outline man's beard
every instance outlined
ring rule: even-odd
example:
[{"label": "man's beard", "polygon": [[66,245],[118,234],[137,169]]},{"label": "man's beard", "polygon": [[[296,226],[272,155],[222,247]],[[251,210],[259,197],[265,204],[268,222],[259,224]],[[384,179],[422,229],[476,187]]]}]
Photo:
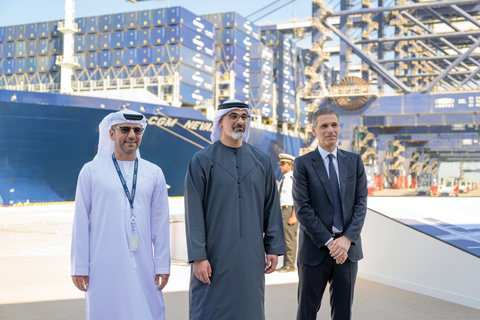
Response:
[{"label": "man's beard", "polygon": [[[235,140],[241,140],[244,138],[245,134],[245,127],[241,125],[237,125],[233,127],[231,132],[228,133],[228,135],[232,137]],[[236,131],[234,130],[237,128],[242,128],[242,130]]]}]

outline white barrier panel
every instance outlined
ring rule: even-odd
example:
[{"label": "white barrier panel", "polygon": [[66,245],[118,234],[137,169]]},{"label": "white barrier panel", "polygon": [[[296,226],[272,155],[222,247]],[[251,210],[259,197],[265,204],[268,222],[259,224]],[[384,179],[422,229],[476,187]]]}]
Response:
[{"label": "white barrier panel", "polygon": [[369,209],[362,233],[362,239],[365,258],[359,262],[359,277],[452,302],[474,308],[480,309],[480,259],[472,254],[463,251],[433,237],[420,232],[383,215]]}]

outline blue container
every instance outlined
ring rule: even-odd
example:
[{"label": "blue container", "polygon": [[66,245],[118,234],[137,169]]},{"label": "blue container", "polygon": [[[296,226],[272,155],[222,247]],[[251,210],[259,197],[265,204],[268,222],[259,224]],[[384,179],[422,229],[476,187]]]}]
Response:
[{"label": "blue container", "polygon": [[49,40],[49,54],[62,54],[63,52],[63,38],[53,38]]},{"label": "blue container", "polygon": [[19,25],[15,26],[15,40],[22,40],[26,39],[26,25]]},{"label": "blue container", "polygon": [[288,109],[295,110],[295,97],[289,94],[286,94],[282,92],[284,91],[277,90],[277,105],[283,106],[284,108]]},{"label": "blue container", "polygon": [[3,74],[5,75],[9,75],[14,73],[15,69],[15,63],[14,59],[6,59],[4,60],[3,61]]},{"label": "blue container", "polygon": [[193,87],[201,89],[205,91],[213,92],[214,88],[214,79],[213,75],[209,74],[196,70],[196,69],[186,65],[177,63],[178,64],[170,64],[170,68],[164,68],[164,75],[173,76],[173,72],[178,71],[180,78],[180,83],[187,84]]},{"label": "blue container", "polygon": [[36,67],[37,58],[33,57],[29,58],[27,58],[25,64],[25,69],[27,73],[35,73],[37,68]]},{"label": "blue container", "polygon": [[5,39],[5,41],[9,42],[10,41],[14,41],[15,39],[15,27],[13,26],[6,26],[8,27],[4,27]]},{"label": "blue container", "polygon": [[45,38],[49,37],[49,23],[47,22],[39,22],[41,23],[37,23],[37,38]]},{"label": "blue container", "polygon": [[152,63],[152,55],[151,53],[152,49],[156,49],[157,48],[152,48],[146,47],[148,48],[140,48],[136,49],[137,51],[138,60],[138,64],[148,64]]},{"label": "blue container", "polygon": [[250,54],[250,58],[253,59],[263,59],[273,63],[274,60],[274,53],[272,49],[268,47],[261,43],[257,43],[259,44],[252,45],[249,52]]},{"label": "blue container", "polygon": [[74,51],[77,52],[82,52],[86,51],[86,36],[82,34],[78,35],[75,35],[74,40]]},{"label": "blue container", "polygon": [[244,82],[249,83],[249,67],[243,65],[235,62],[223,62],[218,64],[218,68],[221,73],[224,74],[231,71],[232,69],[234,72],[234,77],[238,80]]},{"label": "blue container", "polygon": [[4,27],[0,27],[0,44],[5,41],[5,32],[4,28],[5,29]]},{"label": "blue container", "polygon": [[300,114],[299,117],[299,125],[304,128],[306,128],[310,122],[308,115],[302,114]]},{"label": "blue container", "polygon": [[112,48],[123,48],[125,45],[124,36],[124,32],[122,31],[116,31],[118,32],[114,32],[111,34],[111,38]]},{"label": "blue container", "polygon": [[288,66],[284,66],[280,63],[278,63],[275,70],[274,74],[278,77],[282,78],[289,81],[294,82],[295,80],[295,76],[294,69]]},{"label": "blue container", "polygon": [[95,51],[99,49],[99,41],[98,34],[87,34],[86,37],[86,51]]},{"label": "blue container", "polygon": [[54,56],[40,56],[38,57],[37,58],[37,72],[46,72],[59,69],[59,67],[55,65],[55,60]]},{"label": "blue container", "polygon": [[235,29],[224,29],[222,30],[218,30],[217,35],[217,44],[230,45],[236,45],[248,51],[251,46],[255,44],[258,44],[258,40],[256,40]]},{"label": "blue container", "polygon": [[196,33],[187,28],[180,26],[171,26],[166,28],[166,36],[168,44],[182,44],[191,48],[207,55],[211,57],[215,57],[215,42],[209,39],[202,35]]},{"label": "blue container", "polygon": [[101,33],[99,36],[99,41],[100,49],[103,50],[107,50],[112,48],[112,37],[111,39],[112,33]]},{"label": "blue container", "polygon": [[139,12],[140,26],[142,28],[147,28],[151,26],[152,26],[152,22],[153,10],[144,10]]},{"label": "blue container", "polygon": [[137,45],[141,47],[144,46],[148,46],[152,45],[151,29],[144,29],[142,30],[138,30],[137,35],[138,33],[138,36]]},{"label": "blue container", "polygon": [[103,15],[99,17],[100,29],[101,32],[105,32],[112,31],[113,29],[112,19],[112,15]]},{"label": "blue container", "polygon": [[26,38],[29,39],[33,39],[37,38],[37,23],[33,23],[31,24],[27,24],[26,29]]},{"label": "blue container", "polygon": [[249,67],[250,61],[250,56],[249,52],[237,46],[233,45],[218,45],[216,48],[216,57],[217,61],[235,61]]},{"label": "blue container", "polygon": [[38,55],[44,55],[48,54],[48,40],[46,39],[39,39],[37,43],[38,51]]},{"label": "blue container", "polygon": [[252,87],[261,87],[266,88],[272,90],[274,81],[272,75],[266,74],[264,73],[250,72],[249,85]]},{"label": "blue container", "polygon": [[[7,43],[3,43],[3,58],[13,58],[15,55],[15,44],[12,42],[5,42]],[[1,43],[0,45],[2,45]]]},{"label": "blue container", "polygon": [[82,34],[86,33],[86,18],[76,18],[75,21],[77,24],[77,32],[78,34]]},{"label": "blue container", "polygon": [[138,64],[138,58],[137,49],[131,48],[133,49],[128,49],[124,50],[124,64],[128,66],[133,66]]},{"label": "blue container", "polygon": [[155,45],[162,45],[167,43],[166,34],[165,35],[166,28],[162,27],[157,27],[159,28],[153,28],[151,31],[152,44]]},{"label": "blue container", "polygon": [[172,7],[167,9],[166,17],[167,21],[167,25],[171,26],[174,25],[180,25],[185,27],[197,33],[202,35],[211,40],[215,41],[215,28],[213,24],[182,7]]},{"label": "blue container", "polygon": [[236,97],[240,97],[244,99],[249,99],[250,90],[249,89],[249,84],[241,81],[235,81],[235,90],[234,88],[235,95]]},{"label": "blue container", "polygon": [[258,41],[262,40],[261,39],[260,32],[260,28],[249,21],[246,18],[235,12],[227,12],[222,14],[222,24],[223,28],[234,28],[240,31],[246,35]]},{"label": "blue container", "polygon": [[62,33],[58,31],[58,21],[50,21],[49,23],[50,37],[59,37],[61,34]]},{"label": "blue container", "polygon": [[124,66],[124,50],[116,50],[111,52],[111,62],[112,66],[116,67],[120,67]]},{"label": "blue container", "polygon": [[119,13],[117,14],[113,14],[112,17],[112,24],[113,30],[122,30],[124,29],[125,21],[125,17],[123,13]]},{"label": "blue container", "polygon": [[15,44],[15,57],[24,57],[26,54],[26,41],[17,41],[19,42],[14,42]]},{"label": "blue container", "polygon": [[272,103],[273,95],[271,90],[261,87],[250,87],[250,97],[249,97],[251,101]]},{"label": "blue container", "polygon": [[250,62],[250,72],[259,72],[264,73],[269,75],[273,75],[274,71],[274,68],[272,63],[266,60],[258,59],[251,59]]},{"label": "blue container", "polygon": [[168,62],[169,61],[165,59],[165,54],[164,52],[166,47],[164,46],[158,46],[152,48],[152,63],[157,64],[162,64],[166,62]]},{"label": "blue container", "polygon": [[215,69],[214,66],[214,58],[205,55],[188,47],[178,44],[176,45],[165,46],[163,52],[164,56],[163,61],[174,63],[179,63],[185,64],[194,68],[200,71],[205,72],[209,74],[214,74]]},{"label": "blue container", "polygon": [[308,109],[307,111],[308,103],[305,101],[300,99],[299,108],[301,114],[305,114],[305,115],[309,113]]},{"label": "blue container", "polygon": [[135,47],[137,44],[138,39],[138,35],[137,30],[128,30],[130,31],[125,31],[125,47]]},{"label": "blue container", "polygon": [[97,16],[94,16],[85,18],[86,20],[86,33],[95,33],[99,32],[99,17]]},{"label": "blue container", "polygon": [[14,73],[20,74],[22,73],[26,73],[25,65],[26,59],[22,58],[17,58],[19,59],[15,59],[14,66]]},{"label": "blue container", "polygon": [[261,116],[268,118],[271,118],[273,115],[273,106],[270,104],[266,102],[250,102],[251,108],[253,109],[257,109]]},{"label": "blue container", "polygon": [[153,26],[162,26],[166,25],[166,12],[167,8],[163,8],[159,9],[154,9],[153,12],[153,19],[152,17]]},{"label": "blue container", "polygon": [[[202,90],[200,88],[196,88],[185,84],[181,84],[179,89],[180,95],[180,99],[184,105],[196,105],[200,104],[206,100],[213,100],[213,92]],[[173,95],[173,92],[169,92],[169,95]],[[164,99],[166,98],[164,94]]]},{"label": "blue container", "polygon": [[276,85],[277,91],[280,91],[291,96],[295,96],[296,93],[295,88],[295,84],[291,81],[278,77],[277,79],[276,77]]},{"label": "blue container", "polygon": [[223,16],[223,13],[214,13],[216,14],[212,14],[202,15],[201,17],[206,20],[213,24],[216,29],[222,29],[223,27],[222,23],[223,24],[222,20]]},{"label": "blue container", "polygon": [[78,64],[73,68],[77,70],[81,69],[85,69],[86,67],[85,65],[86,61],[85,57],[85,53],[75,53],[75,57],[77,57],[78,63]]},{"label": "blue container", "polygon": [[[88,69],[95,68],[99,67],[99,53],[95,52],[87,52],[85,55],[85,67]],[[105,53],[109,53],[107,52],[101,52],[102,56]],[[110,57],[107,57],[108,61],[110,61]],[[103,64],[100,66],[103,67]],[[107,64],[110,65],[110,63]]]},{"label": "blue container", "polygon": [[138,12],[126,12],[125,15],[125,28],[128,29],[134,29],[138,27],[139,25],[139,17]]},{"label": "blue container", "polygon": [[265,44],[268,46],[275,46],[279,45],[283,42],[285,38],[284,34],[279,31],[273,30],[267,30],[265,33]]},{"label": "blue container", "polygon": [[296,116],[294,111],[292,110],[286,109],[280,106],[277,106],[277,112],[278,120],[292,124],[295,124],[296,122]]},{"label": "blue container", "polygon": [[[102,68],[107,68],[112,66],[112,62],[111,64],[112,58],[112,52],[110,51],[102,51],[98,53],[99,59],[99,67]],[[88,62],[88,55],[87,57],[87,64]]]},{"label": "blue container", "polygon": [[4,58],[3,55],[3,45],[4,44],[0,43],[0,61]]}]

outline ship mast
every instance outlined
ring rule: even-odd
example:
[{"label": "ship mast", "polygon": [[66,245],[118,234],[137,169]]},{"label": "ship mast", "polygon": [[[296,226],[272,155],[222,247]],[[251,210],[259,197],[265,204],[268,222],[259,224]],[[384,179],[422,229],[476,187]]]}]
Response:
[{"label": "ship mast", "polygon": [[72,82],[73,68],[78,65],[78,58],[74,56],[74,39],[73,34],[77,32],[77,23],[75,23],[75,0],[65,0],[65,21],[60,21],[58,25],[58,29],[63,35],[63,56],[57,56],[56,60],[56,64],[61,66],[61,86],[60,93],[72,93]]}]

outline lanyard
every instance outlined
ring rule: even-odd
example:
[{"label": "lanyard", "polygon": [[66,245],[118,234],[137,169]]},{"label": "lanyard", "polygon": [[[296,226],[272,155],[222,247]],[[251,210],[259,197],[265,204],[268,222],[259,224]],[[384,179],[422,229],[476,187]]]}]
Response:
[{"label": "lanyard", "polygon": [[132,208],[131,222],[133,231],[135,230],[135,226],[136,218],[134,212],[134,207],[133,205],[135,196],[137,179],[138,165],[138,158],[135,159],[134,170],[133,180],[132,187],[132,192],[131,196],[130,193],[127,187],[126,182],[122,174],[117,161],[113,153],[112,155],[112,159],[123,187],[126,195],[130,204],[131,210]]}]

